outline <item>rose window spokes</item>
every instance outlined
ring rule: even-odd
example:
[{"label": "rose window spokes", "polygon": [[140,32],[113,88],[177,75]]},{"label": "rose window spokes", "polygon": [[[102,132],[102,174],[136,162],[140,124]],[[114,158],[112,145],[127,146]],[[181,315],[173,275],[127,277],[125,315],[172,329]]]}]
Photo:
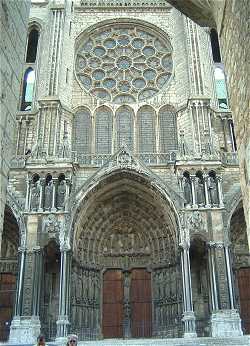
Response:
[{"label": "rose window spokes", "polygon": [[152,97],[167,85],[171,76],[173,67],[172,56],[172,49],[168,39],[162,32],[158,32],[141,24],[123,24],[106,25],[90,32],[87,37],[85,36],[76,53],[76,75],[82,87],[92,95],[105,101],[111,102],[119,104],[124,103],[132,103],[142,101],[148,98]]}]

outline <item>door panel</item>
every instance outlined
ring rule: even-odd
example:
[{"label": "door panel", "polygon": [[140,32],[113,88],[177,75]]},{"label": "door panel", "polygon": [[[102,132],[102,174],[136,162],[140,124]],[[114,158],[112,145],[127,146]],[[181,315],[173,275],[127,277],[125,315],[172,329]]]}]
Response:
[{"label": "door panel", "polygon": [[243,330],[245,334],[250,334],[250,268],[243,268],[238,271],[238,283],[240,299],[241,315]]},{"label": "door panel", "polygon": [[1,341],[5,341],[8,339],[11,319],[12,319],[14,305],[15,297],[15,289],[16,279],[15,275],[11,274],[0,274],[0,339]]},{"label": "door panel", "polygon": [[103,317],[102,321],[103,337],[106,338],[123,338],[123,299],[124,295],[123,290],[123,281],[122,272],[119,270],[110,270],[105,272],[103,278]]},{"label": "door panel", "polygon": [[131,300],[131,331],[132,337],[152,337],[152,304],[151,281],[151,274],[144,269],[136,269],[132,271],[131,284],[131,290],[130,294]]}]

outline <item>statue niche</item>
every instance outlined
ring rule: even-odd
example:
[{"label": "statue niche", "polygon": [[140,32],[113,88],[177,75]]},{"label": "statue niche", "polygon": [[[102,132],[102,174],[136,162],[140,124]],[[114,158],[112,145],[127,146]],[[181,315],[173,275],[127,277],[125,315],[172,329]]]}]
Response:
[{"label": "statue niche", "polygon": [[204,180],[201,172],[197,172],[196,175],[195,184],[196,202],[198,206],[204,206],[205,204],[205,195]]},{"label": "statue niche", "polygon": [[208,183],[208,187],[209,201],[212,206],[218,206],[219,204],[218,187],[217,183],[216,174],[213,172],[209,172]]},{"label": "statue niche", "polygon": [[65,177],[63,174],[59,176],[58,181],[57,191],[56,204],[57,209],[62,210],[64,210],[65,206],[66,190],[66,182]]},{"label": "statue niche", "polygon": [[40,197],[40,188],[41,184],[39,175],[35,174],[37,175],[34,175],[32,180],[31,187],[30,205],[31,211],[38,211],[39,207]]},{"label": "statue niche", "polygon": [[184,196],[186,203],[185,201],[186,206],[188,206],[192,205],[192,194],[191,181],[190,176],[188,172],[185,172],[183,175],[183,190]]},{"label": "statue niche", "polygon": [[46,178],[45,188],[44,193],[44,208],[46,211],[51,210],[52,206],[53,194],[53,185],[52,176],[50,175],[49,174]]}]

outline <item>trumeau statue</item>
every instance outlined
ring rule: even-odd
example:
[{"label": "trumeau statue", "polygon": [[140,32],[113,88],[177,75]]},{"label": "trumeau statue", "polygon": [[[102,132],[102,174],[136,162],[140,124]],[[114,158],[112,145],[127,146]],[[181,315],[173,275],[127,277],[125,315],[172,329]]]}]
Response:
[{"label": "trumeau statue", "polygon": [[44,206],[45,210],[50,210],[52,206],[53,190],[53,183],[51,179],[46,185],[45,188],[45,195]]},{"label": "trumeau statue", "polygon": [[187,206],[192,204],[192,196],[191,185],[190,180],[186,177],[184,177],[183,180],[183,185],[184,197],[186,201]]},{"label": "trumeau statue", "polygon": [[32,183],[31,192],[31,210],[33,211],[37,211],[39,207],[40,191],[40,180],[37,181]]},{"label": "trumeau statue", "polygon": [[61,180],[58,186],[57,195],[57,208],[59,209],[63,209],[65,205],[66,186],[66,184],[65,180]]}]

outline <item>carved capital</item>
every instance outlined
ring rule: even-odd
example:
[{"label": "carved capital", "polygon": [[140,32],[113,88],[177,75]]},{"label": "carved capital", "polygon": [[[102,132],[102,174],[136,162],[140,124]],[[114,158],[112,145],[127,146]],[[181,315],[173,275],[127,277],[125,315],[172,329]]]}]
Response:
[{"label": "carved capital", "polygon": [[209,241],[207,244],[208,247],[211,248],[219,249],[223,249],[225,246],[224,242],[221,242]]}]

